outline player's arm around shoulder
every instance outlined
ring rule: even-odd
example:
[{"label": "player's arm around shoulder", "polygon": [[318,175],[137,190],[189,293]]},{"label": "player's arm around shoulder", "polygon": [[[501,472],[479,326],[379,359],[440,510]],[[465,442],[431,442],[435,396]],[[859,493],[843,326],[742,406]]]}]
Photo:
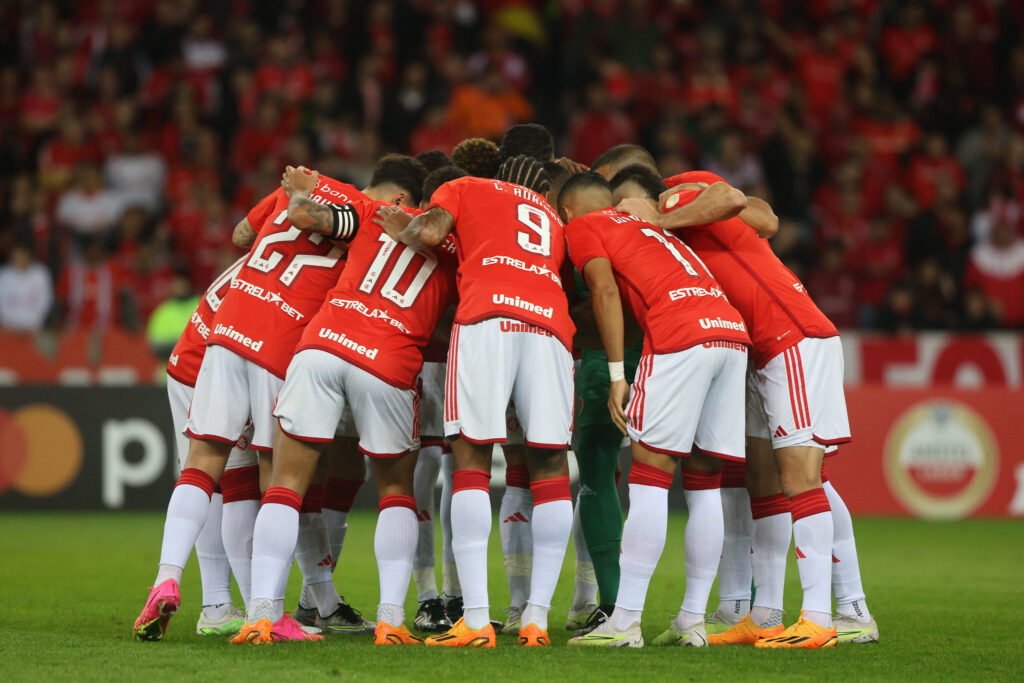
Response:
[{"label": "player's arm around shoulder", "polygon": [[761,238],[770,239],[777,234],[779,227],[779,220],[772,209],[768,202],[756,197],[748,196],[746,208],[738,214],[738,217],[755,230]]},{"label": "player's arm around shoulder", "polygon": [[403,228],[396,222],[388,221],[380,223],[382,228],[393,238],[398,241],[418,249],[433,249],[442,244],[454,228],[454,218],[449,211],[439,206],[435,206],[406,222]]}]

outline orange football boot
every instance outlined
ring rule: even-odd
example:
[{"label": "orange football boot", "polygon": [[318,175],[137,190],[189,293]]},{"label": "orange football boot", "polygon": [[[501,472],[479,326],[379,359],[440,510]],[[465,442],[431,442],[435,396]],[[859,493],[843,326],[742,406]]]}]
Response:
[{"label": "orange football boot", "polygon": [[489,623],[483,628],[476,630],[470,629],[461,617],[447,632],[430,637],[425,640],[424,644],[428,646],[457,647],[469,647],[492,648],[496,647],[496,638],[493,626]]},{"label": "orange football boot", "polygon": [[551,643],[547,631],[540,628],[536,625],[532,623],[520,629],[518,640],[519,644],[528,647],[538,647],[549,646]]},{"label": "orange football boot", "polygon": [[801,617],[795,624],[786,629],[777,636],[761,639],[755,643],[755,647],[762,648],[790,648],[813,649],[835,647],[838,642],[837,631],[835,627],[825,628],[803,618],[803,611]]},{"label": "orange football boot", "polygon": [[753,645],[759,640],[780,635],[786,629],[782,624],[774,627],[761,628],[747,616],[722,633],[708,635],[708,645]]},{"label": "orange football boot", "polygon": [[403,624],[397,627],[392,626],[383,621],[379,621],[375,629],[374,640],[374,645],[415,645],[424,643],[424,639],[412,634],[407,627]]}]

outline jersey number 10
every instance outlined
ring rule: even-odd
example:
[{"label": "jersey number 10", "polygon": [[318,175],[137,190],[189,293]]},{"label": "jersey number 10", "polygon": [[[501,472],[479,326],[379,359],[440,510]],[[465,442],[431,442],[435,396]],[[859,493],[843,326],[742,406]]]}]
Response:
[{"label": "jersey number 10", "polygon": [[[437,257],[431,252],[419,252],[410,247],[401,245],[382,232],[378,238],[381,245],[358,288],[362,292],[370,294],[395,250],[401,247],[402,249],[392,268],[390,273],[381,286],[380,295],[402,308],[409,308],[414,302],[438,264]],[[405,274],[416,254],[422,256],[424,260],[415,276],[403,292],[397,290],[398,284]]]}]

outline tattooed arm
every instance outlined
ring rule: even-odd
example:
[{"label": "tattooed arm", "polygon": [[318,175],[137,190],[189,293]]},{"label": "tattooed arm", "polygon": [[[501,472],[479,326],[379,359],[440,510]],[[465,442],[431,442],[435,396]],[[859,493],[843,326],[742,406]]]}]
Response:
[{"label": "tattooed arm", "polygon": [[245,249],[251,248],[257,236],[257,232],[250,224],[247,218],[243,218],[236,226],[233,232],[232,241],[235,246]]},{"label": "tattooed arm", "polygon": [[330,207],[319,204],[311,200],[310,196],[318,181],[318,172],[309,170],[301,166],[297,168],[288,166],[282,176],[281,185],[289,199],[288,219],[292,226],[304,231],[332,236],[337,226],[334,210]]},{"label": "tattooed arm", "polygon": [[[441,244],[454,227],[454,219],[451,213],[440,207],[435,207],[416,217],[401,229],[395,224],[387,222],[381,222],[375,219],[385,230],[395,240],[420,249],[432,249]],[[381,217],[380,210],[377,215]]]}]

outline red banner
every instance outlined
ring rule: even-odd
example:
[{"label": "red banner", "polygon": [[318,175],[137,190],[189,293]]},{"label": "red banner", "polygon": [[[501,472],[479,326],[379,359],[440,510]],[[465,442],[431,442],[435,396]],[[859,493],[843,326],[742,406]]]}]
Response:
[{"label": "red banner", "polygon": [[836,455],[827,459],[828,475],[854,514],[905,514],[932,519],[957,519],[970,516],[1024,516],[1024,391],[1007,389],[959,390],[954,389],[900,390],[875,385],[846,390],[854,442],[841,447]]}]

